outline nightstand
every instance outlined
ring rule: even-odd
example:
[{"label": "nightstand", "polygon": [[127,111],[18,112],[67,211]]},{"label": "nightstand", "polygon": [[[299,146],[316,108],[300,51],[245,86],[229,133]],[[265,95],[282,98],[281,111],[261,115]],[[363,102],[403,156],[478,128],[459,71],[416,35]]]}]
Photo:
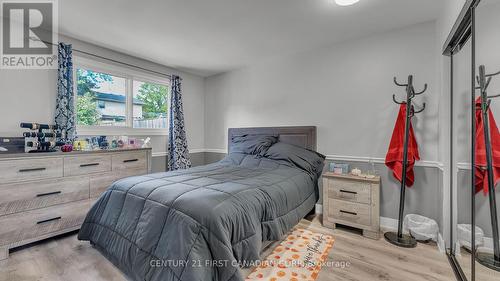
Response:
[{"label": "nightstand", "polygon": [[336,224],[340,224],[358,228],[363,230],[363,236],[374,239],[379,239],[380,225],[380,220],[379,216],[380,210],[380,176],[371,179],[350,175],[341,175],[328,172],[323,174],[323,226],[334,229]]}]

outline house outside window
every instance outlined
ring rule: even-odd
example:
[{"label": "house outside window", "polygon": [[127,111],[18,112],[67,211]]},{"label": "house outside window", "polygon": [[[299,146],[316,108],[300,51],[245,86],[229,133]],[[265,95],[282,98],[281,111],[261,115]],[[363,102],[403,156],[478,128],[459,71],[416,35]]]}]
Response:
[{"label": "house outside window", "polygon": [[99,108],[102,109],[106,108],[105,101],[104,101],[97,99],[98,105]]},{"label": "house outside window", "polygon": [[147,135],[167,135],[168,121],[168,114],[170,87],[170,81],[164,77],[160,77],[115,66],[80,58],[75,60],[74,75],[77,128],[80,135]]}]

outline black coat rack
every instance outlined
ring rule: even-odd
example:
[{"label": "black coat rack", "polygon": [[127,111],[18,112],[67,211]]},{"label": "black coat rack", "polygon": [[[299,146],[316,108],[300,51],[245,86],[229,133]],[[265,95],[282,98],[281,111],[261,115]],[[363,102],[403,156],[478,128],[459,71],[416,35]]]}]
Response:
[{"label": "black coat rack", "polygon": [[403,234],[403,222],[405,199],[406,183],[406,179],[408,160],[408,147],[410,128],[411,118],[416,114],[424,111],[426,104],[423,102],[422,109],[415,111],[412,102],[413,98],[424,93],[427,89],[427,84],[425,84],[424,89],[419,92],[415,92],[413,85],[413,76],[409,75],[407,84],[398,83],[396,77],[394,77],[394,83],[398,86],[406,88],[406,102],[397,102],[395,95],[393,95],[393,101],[397,104],[406,104],[406,112],[405,131],[403,157],[403,164],[400,199],[399,206],[398,229],[397,233],[395,232],[387,232],[383,235],[387,241],[393,244],[401,247],[410,248],[416,247],[417,243],[413,237],[409,235]]},{"label": "black coat rack", "polygon": [[493,76],[500,75],[500,72],[490,74],[486,74],[485,66],[481,65],[479,68],[479,75],[477,79],[479,86],[476,88],[480,90],[481,98],[481,112],[484,125],[484,135],[486,154],[488,185],[491,223],[492,223],[494,254],[480,252],[476,256],[478,262],[487,267],[500,272],[500,255],[499,234],[497,212],[493,166],[492,153],[491,138],[488,112],[492,99],[500,96],[500,94],[489,96],[487,92],[488,88]]}]

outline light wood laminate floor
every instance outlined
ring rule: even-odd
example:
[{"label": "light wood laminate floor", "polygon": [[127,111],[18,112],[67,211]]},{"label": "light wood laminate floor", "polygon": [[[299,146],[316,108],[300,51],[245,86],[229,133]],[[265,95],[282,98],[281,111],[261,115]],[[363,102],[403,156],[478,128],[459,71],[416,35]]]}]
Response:
[{"label": "light wood laminate floor", "polygon": [[[500,272],[495,271],[488,268],[482,265],[478,262],[475,263],[475,268],[476,280],[481,281],[491,281],[495,280],[496,281],[500,280]],[[467,252],[462,249],[461,252],[461,256],[458,256],[457,259],[466,277],[470,280],[472,264],[471,266],[471,253]]]},{"label": "light wood laminate floor", "polygon": [[[391,281],[454,281],[455,278],[445,255],[441,254],[435,246],[419,244],[416,249],[404,249],[393,246],[386,242],[383,238],[377,241],[366,238],[351,231],[341,229],[331,230],[321,226],[319,216],[311,220],[302,220],[299,226],[314,231],[333,235],[336,241],[329,255],[329,261],[344,262],[349,263],[345,268],[337,267],[323,268],[319,276],[318,281],[332,280],[337,281],[374,281],[378,280]],[[78,241],[75,234],[50,240],[13,252],[8,260],[0,261],[0,281],[122,281],[127,279],[118,270],[87,242]]]}]

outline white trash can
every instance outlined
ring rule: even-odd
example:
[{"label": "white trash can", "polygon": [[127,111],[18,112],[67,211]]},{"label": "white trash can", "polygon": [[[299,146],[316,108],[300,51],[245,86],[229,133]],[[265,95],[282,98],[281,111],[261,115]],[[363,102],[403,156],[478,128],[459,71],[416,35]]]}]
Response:
[{"label": "white trash can", "polygon": [[406,228],[413,237],[418,241],[428,241],[430,240],[437,241],[437,238],[439,230],[438,223],[434,220],[420,215],[414,214],[405,215],[404,224]]},{"label": "white trash can", "polygon": [[[472,226],[469,224],[458,224],[457,227],[457,241],[461,247],[463,247],[468,250],[471,251],[471,242],[472,238],[471,231]],[[481,247],[484,243],[484,231],[480,228],[476,226],[475,229],[475,240],[476,248]]]}]

